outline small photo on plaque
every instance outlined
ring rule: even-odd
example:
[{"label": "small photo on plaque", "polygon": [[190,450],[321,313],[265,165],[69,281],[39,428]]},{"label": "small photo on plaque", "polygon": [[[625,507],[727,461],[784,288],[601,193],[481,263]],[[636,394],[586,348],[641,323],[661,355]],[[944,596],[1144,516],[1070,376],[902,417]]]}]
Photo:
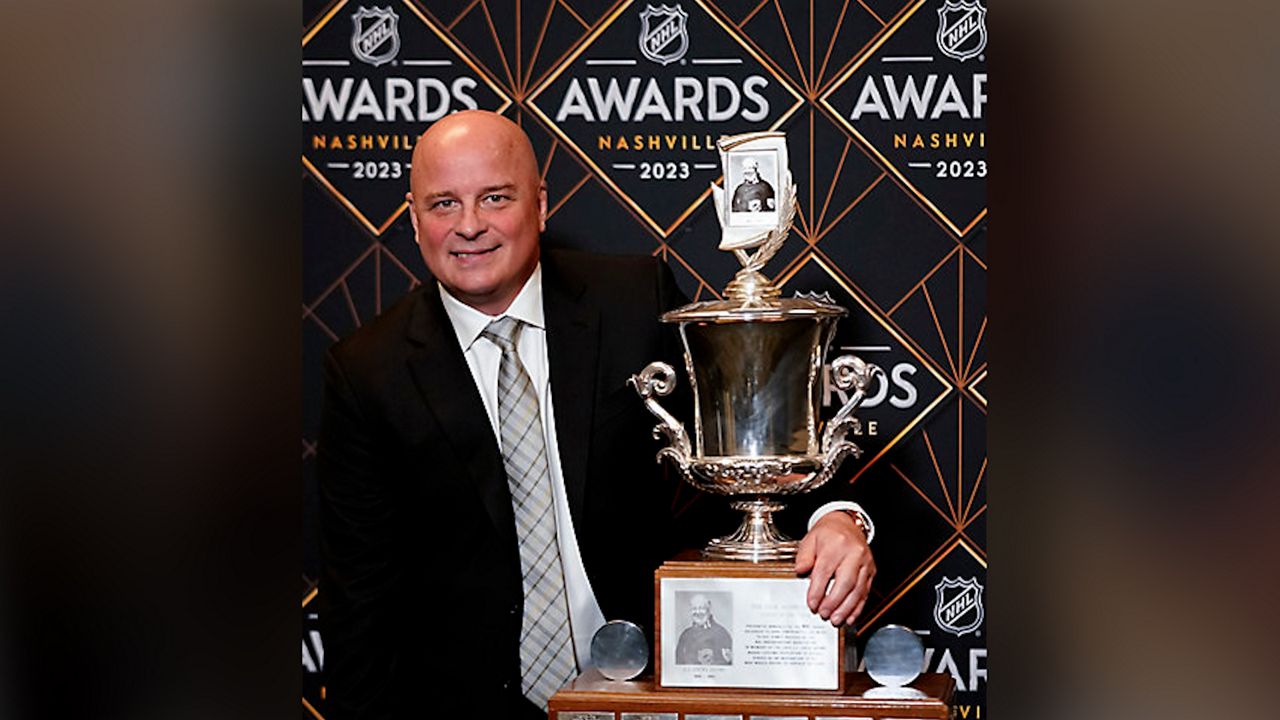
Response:
[{"label": "small photo on plaque", "polygon": [[733,664],[733,641],[731,632],[727,628],[733,627],[733,593],[712,591],[704,592],[676,591],[675,596],[675,616],[687,618],[676,644],[675,663],[679,665],[713,665],[724,666]]},{"label": "small photo on plaque", "polygon": [[625,712],[621,714],[621,720],[678,720],[678,714],[674,712],[644,713]]},{"label": "small photo on plaque", "polygon": [[733,150],[728,151],[728,174],[725,185],[729,202],[729,226],[775,226],[778,222],[779,189],[781,184],[777,149],[747,151]]}]

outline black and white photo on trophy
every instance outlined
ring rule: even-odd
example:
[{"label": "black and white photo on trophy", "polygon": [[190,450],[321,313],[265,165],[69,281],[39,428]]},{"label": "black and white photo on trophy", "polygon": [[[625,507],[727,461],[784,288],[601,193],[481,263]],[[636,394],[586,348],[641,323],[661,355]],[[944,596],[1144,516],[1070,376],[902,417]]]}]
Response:
[{"label": "black and white photo on trophy", "polygon": [[729,167],[729,185],[732,189],[730,213],[772,214],[777,212],[777,198],[776,189],[780,186],[776,154],[772,151],[731,153]]},{"label": "black and white photo on trophy", "polygon": [[681,632],[676,646],[675,663],[681,665],[733,665],[733,640],[728,627],[732,627],[733,595],[729,592],[678,592],[674,595],[679,616],[688,618],[688,624]]}]

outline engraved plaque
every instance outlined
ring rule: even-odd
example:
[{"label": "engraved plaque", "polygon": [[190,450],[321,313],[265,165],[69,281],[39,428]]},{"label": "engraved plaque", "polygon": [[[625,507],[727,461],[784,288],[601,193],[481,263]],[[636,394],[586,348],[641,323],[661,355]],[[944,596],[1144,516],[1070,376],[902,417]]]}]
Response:
[{"label": "engraved plaque", "polygon": [[843,674],[841,666],[843,635],[840,630],[810,611],[806,602],[808,580],[796,577],[791,563],[768,563],[750,564],[733,562],[683,561],[678,559],[665,563],[656,573],[657,592],[656,681],[661,688],[675,687],[840,690]]}]

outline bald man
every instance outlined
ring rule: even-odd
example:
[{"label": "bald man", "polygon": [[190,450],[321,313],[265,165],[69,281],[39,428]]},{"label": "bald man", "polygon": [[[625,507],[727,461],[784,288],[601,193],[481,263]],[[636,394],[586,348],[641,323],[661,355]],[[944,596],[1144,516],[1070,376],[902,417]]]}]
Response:
[{"label": "bald man", "polygon": [[[678,363],[677,337],[656,320],[660,313],[684,302],[667,265],[653,258],[606,257],[540,247],[547,214],[547,196],[529,140],[518,126],[492,112],[468,111],[445,117],[422,134],[414,151],[408,198],[414,233],[432,278],[330,350],[325,360],[325,398],[318,452],[322,572],[320,604],[326,646],[327,719],[432,715],[443,710],[470,710],[495,718],[545,718],[547,697],[588,664],[590,637],[606,618],[653,624],[653,569],[683,545],[706,541],[707,527],[690,530],[674,522],[670,509],[678,481],[655,466],[652,420],[625,380],[656,358]],[[844,512],[825,513],[805,537],[798,568],[811,576],[810,607],[835,623],[852,621],[864,602],[875,567],[862,533]],[[526,394],[519,403],[537,418],[519,438],[509,437],[511,377]],[[541,492],[548,507],[534,530],[528,529],[526,499]],[[530,473],[520,446],[536,435],[536,472]],[[552,612],[568,614],[554,631],[539,625]],[[552,540],[532,561],[527,551],[546,532]],[[536,475],[536,494],[521,483]]]}]

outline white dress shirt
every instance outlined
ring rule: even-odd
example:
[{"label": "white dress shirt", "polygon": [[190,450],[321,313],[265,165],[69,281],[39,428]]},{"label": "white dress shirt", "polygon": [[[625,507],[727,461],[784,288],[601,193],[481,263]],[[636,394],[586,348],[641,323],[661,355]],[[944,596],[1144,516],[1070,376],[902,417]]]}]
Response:
[{"label": "white dress shirt", "polygon": [[546,332],[542,298],[542,273],[540,263],[505,313],[498,316],[489,316],[461,302],[439,286],[441,298],[480,394],[496,439],[500,437],[498,413],[498,380],[501,351],[497,345],[480,335],[492,320],[509,316],[525,322],[517,344],[517,353],[536,390],[544,433],[548,467],[551,478],[558,543],[564,572],[573,645],[579,669],[589,667],[591,637],[606,623],[583,565],[568,504],[558,448],[553,402],[549,378]]}]

